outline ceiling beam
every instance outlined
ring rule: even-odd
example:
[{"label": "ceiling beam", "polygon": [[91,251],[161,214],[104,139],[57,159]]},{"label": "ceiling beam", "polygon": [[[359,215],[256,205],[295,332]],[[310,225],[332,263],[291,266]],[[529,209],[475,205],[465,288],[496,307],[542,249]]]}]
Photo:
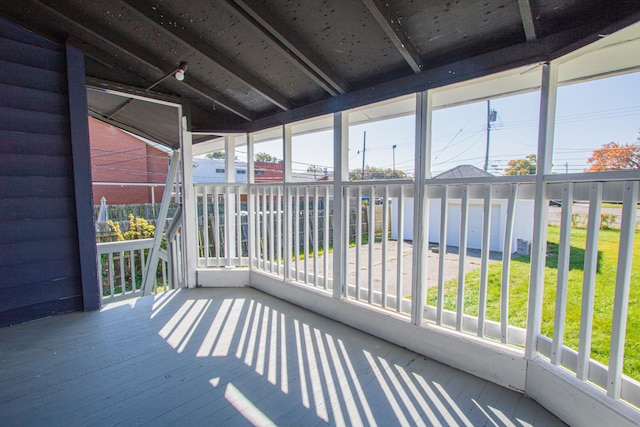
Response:
[{"label": "ceiling beam", "polygon": [[518,0],[518,4],[525,35],[527,41],[532,41],[537,39],[537,35],[534,18],[533,14],[532,7],[530,0]]},{"label": "ceiling beam", "polygon": [[422,70],[422,64],[420,56],[404,30],[397,15],[391,10],[388,3],[383,3],[379,0],[362,0],[364,4],[394,45],[395,47],[415,73],[420,73]]},{"label": "ceiling beam", "polygon": [[[135,60],[138,64],[157,76],[165,74],[166,70],[174,69],[177,64],[171,64],[155,57],[119,35],[105,26],[93,21],[85,16],[68,16],[49,5],[44,4],[39,0],[29,0],[47,14],[52,16],[56,22],[64,24],[67,33],[85,42],[89,45],[94,46],[88,39],[94,40],[107,45],[120,54]],[[255,115],[233,101],[187,74],[181,85],[187,90],[194,92],[226,109],[245,120],[250,121],[254,119]],[[141,78],[148,80],[148,76],[137,74]],[[99,33],[90,28],[101,28]],[[68,13],[76,10],[72,8],[67,8]],[[117,59],[113,58],[116,63]]]},{"label": "ceiling beam", "polygon": [[253,132],[284,124],[350,109],[421,91],[432,89],[481,77],[523,66],[550,60],[558,56],[569,45],[573,50],[592,42],[597,33],[593,34],[594,28],[590,24],[541,38],[535,43],[524,42],[466,59],[424,70],[422,73],[409,75],[398,79],[381,83],[377,85],[304,106],[286,113],[280,113],[241,125],[241,130]]},{"label": "ceiling beam", "polygon": [[119,0],[124,4],[128,6],[140,15],[142,20],[189,49],[194,51],[207,58],[218,66],[224,69],[236,79],[240,81],[281,109],[286,111],[292,107],[287,98],[231,60],[216,49],[204,42],[197,36],[185,31],[180,31],[177,27],[170,25],[162,25],[163,20],[162,15],[168,15],[159,11],[159,7],[151,8],[150,4],[139,0]]},{"label": "ceiling beam", "polygon": [[222,4],[238,17],[264,36],[272,45],[278,49],[295,65],[318,85],[333,96],[346,93],[349,89],[349,84],[327,65],[316,53],[299,41],[299,36],[292,31],[265,7],[256,2],[249,2],[242,0],[221,0]]}]

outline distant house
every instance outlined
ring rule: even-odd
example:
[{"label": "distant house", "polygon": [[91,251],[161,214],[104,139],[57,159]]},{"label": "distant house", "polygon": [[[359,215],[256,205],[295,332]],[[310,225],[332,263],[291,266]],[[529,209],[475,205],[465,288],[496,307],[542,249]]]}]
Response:
[{"label": "distant house", "polygon": [[[512,245],[514,253],[517,248],[517,240],[531,242],[533,234],[533,200],[520,200],[516,201]],[[492,200],[490,230],[490,250],[502,253],[504,246],[504,233],[506,226],[507,200]],[[474,249],[482,249],[482,229],[484,210],[482,199],[469,199],[467,242],[467,248]],[[457,247],[460,243],[461,199],[449,199],[448,204],[447,239],[447,245]],[[440,243],[441,200],[432,198],[429,202],[429,218],[428,237],[430,243]],[[435,180],[440,179],[468,178],[489,177],[493,175],[471,165],[461,165],[434,177]],[[405,199],[404,222],[404,240],[413,241],[413,198]],[[392,203],[391,226],[391,238],[398,238],[397,217],[397,199]]]},{"label": "distant house", "polygon": [[[225,159],[215,159],[196,157],[193,160],[193,179],[194,183],[222,183],[226,182],[225,176],[226,170],[226,166]],[[247,164],[243,162],[235,162],[235,182],[242,183],[247,183]]]},{"label": "distant house", "polygon": [[89,117],[89,126],[94,205],[99,205],[101,198],[105,197],[109,205],[120,204],[159,203],[162,198],[168,170],[169,156],[166,150],[160,150],[158,145],[145,141],[122,130],[93,118]]},{"label": "distant house", "polygon": [[[225,175],[226,164],[224,159],[214,159],[197,157],[193,159],[193,177],[194,183],[221,183],[226,182]],[[254,162],[254,181],[257,183],[282,183],[284,175],[283,170],[283,164],[280,162],[275,163],[271,162]],[[325,181],[331,177],[328,172],[294,172],[292,177],[295,182],[308,182]],[[246,162],[235,162],[235,182],[240,183],[247,183],[247,166]]]}]

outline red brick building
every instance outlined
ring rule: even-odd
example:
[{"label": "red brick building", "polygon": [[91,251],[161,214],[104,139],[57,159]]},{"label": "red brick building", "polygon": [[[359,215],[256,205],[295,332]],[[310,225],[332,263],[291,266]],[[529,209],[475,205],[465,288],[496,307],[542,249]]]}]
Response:
[{"label": "red brick building", "polygon": [[106,198],[108,205],[150,203],[154,200],[157,204],[161,201],[164,189],[163,184],[155,187],[144,185],[151,183],[165,184],[170,158],[168,154],[117,128],[89,117],[89,124],[94,204],[99,204],[102,197]]},{"label": "red brick building", "polygon": [[255,183],[273,182],[283,182],[284,173],[283,170],[283,163],[255,162],[254,165]]}]

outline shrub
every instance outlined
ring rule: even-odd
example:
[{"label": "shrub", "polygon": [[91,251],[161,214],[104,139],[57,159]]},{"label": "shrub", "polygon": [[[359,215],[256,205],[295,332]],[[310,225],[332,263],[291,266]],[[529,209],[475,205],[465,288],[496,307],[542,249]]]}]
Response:
[{"label": "shrub", "polygon": [[129,214],[129,222],[130,226],[128,231],[122,233],[119,223],[111,220],[108,221],[108,224],[116,238],[117,241],[121,241],[130,240],[150,238],[154,237],[155,230],[155,226],[150,224],[145,218],[136,217],[132,214]]},{"label": "shrub", "polygon": [[610,213],[604,213],[606,214],[601,214],[600,223],[600,229],[610,229],[614,228],[613,225],[617,223],[618,216]]},{"label": "shrub", "polygon": [[155,232],[155,226],[150,224],[145,218],[136,217],[135,218],[133,214],[129,214],[129,220],[130,224],[129,231],[124,233],[124,240],[144,239],[153,237]]},{"label": "shrub", "polygon": [[588,215],[580,214],[572,214],[571,223],[572,221],[572,227],[575,228],[583,228],[585,227],[587,223]]},{"label": "shrub", "polygon": [[109,220],[108,223],[109,226],[115,236],[117,241],[125,241],[122,231],[121,231],[119,223],[111,220]]}]

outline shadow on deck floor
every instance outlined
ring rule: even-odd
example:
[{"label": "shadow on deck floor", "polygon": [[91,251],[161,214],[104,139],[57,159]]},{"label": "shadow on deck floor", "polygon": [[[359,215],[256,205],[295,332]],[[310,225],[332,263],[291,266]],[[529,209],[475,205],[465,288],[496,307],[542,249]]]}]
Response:
[{"label": "shadow on deck floor", "polygon": [[182,290],[108,306],[100,312],[69,314],[0,329],[0,412],[4,425],[273,425],[484,425],[547,426],[563,424],[530,398],[480,379],[249,288]]}]

